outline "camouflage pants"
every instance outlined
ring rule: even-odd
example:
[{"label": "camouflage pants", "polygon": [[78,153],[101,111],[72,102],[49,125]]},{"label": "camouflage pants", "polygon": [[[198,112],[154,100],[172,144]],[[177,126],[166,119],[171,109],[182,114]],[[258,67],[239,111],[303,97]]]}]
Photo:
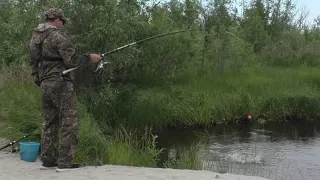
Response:
[{"label": "camouflage pants", "polygon": [[[79,131],[79,127],[77,119],[76,100],[74,88],[73,83],[68,81],[45,81],[41,83],[42,96],[43,128],[41,142],[41,161],[47,163],[56,163],[60,166],[68,167],[75,163],[75,152],[77,144],[78,135]],[[57,143],[59,148],[57,148]]]}]

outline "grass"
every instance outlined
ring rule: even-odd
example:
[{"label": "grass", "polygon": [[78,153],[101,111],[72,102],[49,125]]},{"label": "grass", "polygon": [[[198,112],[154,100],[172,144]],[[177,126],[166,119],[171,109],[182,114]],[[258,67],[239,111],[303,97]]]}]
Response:
[{"label": "grass", "polygon": [[[38,130],[42,123],[41,117],[40,100],[40,93],[39,88],[28,82],[32,80],[27,76],[27,70],[23,68],[19,69],[14,68],[10,71],[0,73],[0,111],[0,117],[1,121],[0,126],[0,136],[12,139],[14,139]],[[38,138],[34,135],[29,138],[33,139]]]},{"label": "grass", "polygon": [[[142,135],[136,134],[127,133],[125,129],[109,130],[113,133],[109,135],[104,134],[96,121],[87,113],[82,113],[80,125],[80,131],[79,144],[77,154],[78,161],[82,164],[89,165],[97,165],[110,164],[119,165],[138,166],[142,166],[155,167],[158,155],[161,151],[155,147],[155,141],[156,137],[153,136],[147,128]],[[85,112],[83,104],[80,109],[80,112]]]},{"label": "grass", "polygon": [[[253,114],[253,121],[265,122],[266,121],[283,121],[297,119],[313,120],[320,116],[320,97],[319,93],[320,77],[320,73],[316,67],[282,68],[268,67],[264,66],[257,68],[247,68],[237,72],[226,73],[224,76],[216,76],[212,73],[209,73],[204,76],[199,76],[195,70],[190,70],[170,83],[165,83],[161,86],[142,86],[131,91],[129,95],[126,94],[127,99],[116,99],[115,108],[109,111],[118,112],[114,109],[121,109],[116,116],[119,118],[118,124],[128,124],[128,126],[138,126],[149,125],[159,129],[169,127],[194,126],[203,126],[208,127],[214,124],[239,122],[245,121],[248,113]],[[104,109],[104,114],[108,111],[101,102],[95,109]]]},{"label": "grass", "polygon": [[200,151],[200,143],[198,142],[199,143],[194,143],[189,147],[186,149],[182,149],[178,147],[173,147],[171,151],[172,152],[169,152],[168,158],[162,166],[165,168],[182,169],[187,169],[200,170],[202,169],[202,165]]}]

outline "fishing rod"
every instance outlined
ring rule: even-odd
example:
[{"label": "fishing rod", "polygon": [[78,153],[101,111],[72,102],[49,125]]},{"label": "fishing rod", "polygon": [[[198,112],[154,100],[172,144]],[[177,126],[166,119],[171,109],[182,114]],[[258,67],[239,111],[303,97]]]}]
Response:
[{"label": "fishing rod", "polygon": [[0,148],[0,150],[2,150],[6,148],[11,146],[11,152],[14,152],[14,145],[18,142],[27,137],[31,135],[32,133],[25,135],[22,137],[16,140],[10,142],[6,145]]},{"label": "fishing rod", "polygon": [[[123,49],[137,44],[142,42],[157,38],[169,35],[185,32],[190,31],[202,30],[200,28],[198,29],[192,29],[182,30],[166,33],[157,35],[143,39],[130,43],[126,45],[122,46],[110,51],[103,54],[101,54],[102,59],[99,63],[95,71],[95,72],[100,69],[104,67],[106,64],[110,64],[110,62],[104,59],[106,55],[108,55]],[[62,74],[66,74],[70,72],[79,68],[79,66],[77,67],[71,68],[66,70],[62,72]]]}]

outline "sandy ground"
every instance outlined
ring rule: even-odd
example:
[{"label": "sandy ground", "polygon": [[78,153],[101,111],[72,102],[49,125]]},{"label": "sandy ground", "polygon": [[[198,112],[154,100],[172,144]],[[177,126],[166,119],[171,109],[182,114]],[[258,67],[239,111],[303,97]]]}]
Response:
[{"label": "sandy ground", "polygon": [[96,167],[90,166],[67,172],[57,172],[54,170],[39,170],[41,163],[39,160],[31,163],[20,160],[20,156],[19,153],[8,153],[5,151],[0,151],[0,179],[13,180],[65,180],[75,179],[78,180],[86,180],[90,179],[97,180],[163,180],[211,180],[215,179],[226,180],[267,180],[259,177],[246,176],[227,174],[222,174],[206,171],[176,170],[172,169],[150,168],[136,167],[118,166],[108,165]]}]

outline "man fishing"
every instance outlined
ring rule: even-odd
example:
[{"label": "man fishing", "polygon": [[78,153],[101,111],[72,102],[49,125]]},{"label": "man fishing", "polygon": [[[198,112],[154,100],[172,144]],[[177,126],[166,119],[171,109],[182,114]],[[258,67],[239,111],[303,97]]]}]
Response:
[{"label": "man fishing", "polygon": [[[75,154],[79,131],[79,126],[77,118],[76,97],[74,86],[74,76],[73,72],[63,74],[62,72],[67,69],[85,65],[89,63],[97,63],[101,61],[101,56],[97,54],[93,54],[77,55],[71,42],[66,34],[61,31],[67,21],[62,11],[52,8],[45,13],[45,22],[40,24],[33,32],[29,45],[30,64],[32,68],[32,74],[35,84],[41,88],[42,96],[42,110],[43,122],[41,144],[41,158],[42,164],[41,169],[48,169],[57,168],[57,171],[62,171],[70,169],[79,168],[79,166],[75,161]],[[59,133],[59,149],[56,148],[56,143],[58,139],[58,131]]]}]

